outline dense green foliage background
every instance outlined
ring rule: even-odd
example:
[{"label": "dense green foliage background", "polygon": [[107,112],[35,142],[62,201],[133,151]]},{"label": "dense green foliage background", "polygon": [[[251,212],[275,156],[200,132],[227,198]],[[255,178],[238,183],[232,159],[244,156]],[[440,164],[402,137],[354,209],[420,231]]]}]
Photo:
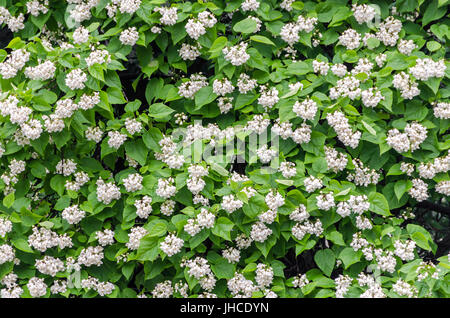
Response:
[{"label": "dense green foliage background", "polygon": [[[32,8],[26,1],[0,0],[3,46],[0,52],[0,139],[2,154],[0,161],[0,273],[2,297],[134,297],[138,296],[211,297],[253,296],[258,297],[448,297],[450,293],[449,229],[450,147],[448,40],[450,36],[447,0],[359,1],[292,1],[258,0],[256,10],[245,10],[255,1],[165,1],[161,0],[35,1]],[[227,154],[225,163],[221,155],[176,157],[192,145],[169,136],[181,131],[187,140],[198,133],[194,154],[215,146],[240,141],[244,146]],[[257,134],[255,126],[273,128],[267,140],[269,148],[280,142],[275,155],[266,163],[247,141]],[[351,5],[372,4],[373,18],[360,24]],[[214,222],[189,235],[185,225],[199,226],[198,214],[209,212]],[[161,196],[161,181],[171,177],[176,192],[168,197]],[[160,245],[173,235],[183,241],[170,249],[175,254],[169,256]],[[136,201],[150,196],[152,208],[138,216]],[[244,73],[257,82],[244,94],[238,81]],[[220,97],[214,83],[221,83],[227,78],[233,88]],[[112,230],[114,241],[100,245],[98,231]],[[369,205],[360,212],[346,206],[357,197]],[[309,118],[298,106],[306,101],[318,107]],[[285,161],[295,163],[294,175],[283,173],[278,164]],[[194,163],[208,169],[197,178],[189,169]],[[163,14],[162,7],[177,8],[174,22]],[[321,203],[324,194],[331,193],[333,202],[327,209]],[[211,13],[209,22],[197,20],[205,10]],[[241,235],[253,240],[248,247],[239,244]],[[259,242],[254,239],[268,228],[270,234]],[[138,35],[125,38],[123,31],[132,28]],[[413,247],[408,257],[398,242]],[[237,261],[225,256],[228,249],[239,256]],[[319,180],[319,185],[310,189],[311,175]],[[189,59],[179,49],[189,43]],[[307,219],[293,215],[305,207]],[[200,72],[205,76],[195,83],[192,76]],[[366,102],[361,92],[373,91]],[[95,140],[93,126],[102,131]],[[32,70],[48,60],[53,64]],[[191,21],[199,24],[192,30],[187,27]],[[64,212],[76,214],[71,222]],[[332,66],[340,64],[343,75]],[[375,95],[375,105],[368,105]]]}]

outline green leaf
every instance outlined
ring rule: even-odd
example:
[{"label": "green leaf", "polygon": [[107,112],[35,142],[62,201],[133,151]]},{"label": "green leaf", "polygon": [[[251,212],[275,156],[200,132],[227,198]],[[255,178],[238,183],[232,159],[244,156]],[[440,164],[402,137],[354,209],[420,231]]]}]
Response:
[{"label": "green leaf", "polygon": [[253,272],[257,269],[257,264],[255,263],[251,263],[247,264],[245,268],[241,271],[244,273],[248,273]]},{"label": "green leaf", "polygon": [[37,152],[42,156],[44,156],[45,152],[45,148],[47,147],[49,141],[49,137],[48,134],[42,134],[38,139],[34,140],[30,140],[30,143]]},{"label": "green leaf", "polygon": [[352,265],[356,263],[360,260],[360,255],[359,253],[354,251],[353,248],[349,247],[347,247],[341,251],[338,258],[342,260],[345,269],[349,268]]},{"label": "green leaf", "polygon": [[343,235],[339,232],[335,230],[325,234],[325,238],[328,240],[329,240],[335,244],[342,246],[344,246],[346,245],[343,238]]},{"label": "green leaf", "polygon": [[381,41],[376,38],[372,37],[367,40],[367,44],[368,48],[372,50],[379,46]]},{"label": "green leaf", "polygon": [[277,243],[277,238],[273,235],[271,235],[270,237],[263,242],[255,242],[256,247],[260,250],[263,255],[267,258],[268,255],[273,246]]},{"label": "green leaf", "polygon": [[414,224],[408,224],[406,228],[411,237],[411,239],[415,241],[418,246],[426,250],[432,251],[432,248],[429,243],[433,243],[433,240],[429,232],[424,228],[418,225]]},{"label": "green leaf", "polygon": [[335,263],[336,258],[332,250],[330,249],[324,249],[316,252],[315,256],[314,254],[314,259],[319,268],[320,268],[325,275],[330,276],[333,270]]},{"label": "green leaf", "polygon": [[104,82],[105,81],[104,74],[104,70],[102,65],[100,64],[95,64],[88,67],[88,68],[90,75],[94,77],[96,79],[100,80]]},{"label": "green leaf", "polygon": [[13,191],[3,198],[3,205],[8,208],[10,208],[13,204],[15,200],[15,195]]},{"label": "green leaf", "polygon": [[176,44],[186,37],[187,34],[184,23],[178,23],[173,26],[169,27],[168,26],[168,30],[170,28],[171,29],[170,32],[172,40],[174,45]]},{"label": "green leaf", "polygon": [[376,130],[371,127],[373,126],[371,126],[363,120],[361,120],[361,121],[363,125],[369,133],[375,136],[376,136]]},{"label": "green leaf", "polygon": [[326,136],[322,133],[315,130],[313,130],[311,134],[311,141],[307,143],[301,144],[301,146],[305,151],[313,154],[317,156],[320,156],[320,152],[324,149],[323,148],[326,138]]},{"label": "green leaf", "polygon": [[336,26],[342,24],[342,22],[352,15],[352,11],[349,8],[345,7],[339,7],[339,8],[333,16],[333,17],[329,25],[327,26],[331,27]]},{"label": "green leaf", "polygon": [[159,253],[158,252],[158,238],[156,237],[146,236],[141,239],[139,247],[137,251],[136,258],[137,260],[144,261],[153,261],[157,259]]},{"label": "green leaf", "polygon": [[275,181],[276,183],[288,186],[288,187],[293,185],[294,183],[294,181],[292,180],[280,179],[276,179]]},{"label": "green leaf", "polygon": [[195,249],[198,246],[208,238],[210,233],[209,232],[209,231],[204,229],[199,232],[199,233],[192,237],[189,241],[189,246],[191,250]]},{"label": "green leaf", "polygon": [[246,18],[246,19],[240,21],[233,26],[233,31],[246,34],[253,33],[257,28],[257,22],[250,18]]},{"label": "green leaf", "polygon": [[131,102],[130,102],[126,104],[125,109],[126,112],[136,112],[140,107],[142,103],[140,100],[136,100]]},{"label": "green leaf", "polygon": [[411,236],[412,240],[414,240],[418,246],[426,250],[431,251],[431,248],[428,242],[428,240],[424,234],[420,232],[414,232]]},{"label": "green leaf", "polygon": [[376,213],[384,216],[388,216],[391,215],[388,202],[385,197],[381,193],[375,192],[371,192],[368,197],[370,204],[369,210]]},{"label": "green leaf", "polygon": [[133,273],[134,269],[136,265],[134,262],[127,262],[129,263],[125,263],[121,270],[122,272],[122,273],[127,280],[130,279],[130,278]]},{"label": "green leaf", "polygon": [[197,110],[201,108],[201,107],[214,101],[217,96],[213,91],[213,88],[210,86],[206,86],[202,88],[195,94],[195,106],[196,104],[195,110]]},{"label": "green leaf", "polygon": [[70,132],[65,128],[63,131],[54,133],[52,134],[52,138],[57,148],[60,149],[67,144],[67,143],[71,138],[72,137]]},{"label": "green leaf", "polygon": [[410,189],[412,185],[412,182],[408,180],[399,180],[395,183],[394,187],[394,191],[396,196],[398,200],[400,200],[404,193]]},{"label": "green leaf", "polygon": [[152,149],[152,150],[157,152],[161,151],[159,144],[159,141],[164,137],[159,129],[155,127],[150,127],[147,132],[143,134],[142,138],[147,148]]},{"label": "green leaf", "polygon": [[64,192],[65,188],[65,178],[61,175],[56,175],[52,177],[50,181],[50,187],[55,191],[56,191],[61,197]]},{"label": "green leaf", "polygon": [[231,241],[231,237],[230,233],[233,227],[234,227],[234,223],[232,221],[225,217],[222,217],[218,218],[213,228],[212,229],[212,233],[217,236],[224,238],[226,240]]},{"label": "green leaf", "polygon": [[233,264],[228,263],[228,261],[224,259],[223,259],[218,262],[218,263],[211,265],[211,269],[215,275],[218,279],[225,279],[230,280],[228,279],[234,278],[233,277],[235,273],[235,265]]},{"label": "green leaf", "polygon": [[439,42],[433,41],[428,41],[426,45],[429,51],[432,52],[436,51],[441,48],[441,44],[437,43]]},{"label": "green leaf", "polygon": [[258,35],[254,35],[249,38],[253,41],[262,43],[271,45],[276,46],[271,40],[266,37]]},{"label": "green leaf", "polygon": [[162,103],[155,103],[157,104],[152,104],[149,108],[149,116],[153,117],[159,121],[168,121],[168,116],[174,112],[175,111],[171,108]]},{"label": "green leaf", "polygon": [[146,65],[142,67],[142,71],[149,77],[151,77],[151,76],[154,72],[158,70],[159,66],[159,61],[155,59],[153,60],[152,60]]},{"label": "green leaf", "polygon": [[288,65],[287,70],[286,68],[286,73],[292,75],[304,75],[309,73],[313,71],[312,64],[302,61],[297,61],[299,62],[294,62]]},{"label": "green leaf", "polygon": [[5,277],[5,276],[13,271],[14,263],[12,262],[7,262],[0,265],[0,279],[4,279],[2,278]]},{"label": "green leaf", "polygon": [[164,269],[164,263],[163,263],[159,260],[154,261],[156,262],[145,262],[144,265],[145,279],[149,280],[154,278],[160,274]]},{"label": "green leaf", "polygon": [[21,251],[28,253],[32,253],[34,252],[30,247],[28,243],[25,239],[21,238],[17,238],[17,239],[12,240],[12,242],[14,246],[15,247]]},{"label": "green leaf", "polygon": [[446,14],[447,10],[445,6],[438,7],[438,1],[431,1],[424,13],[422,20],[422,26],[425,26],[431,22],[437,20],[441,18]]},{"label": "green leaf", "polygon": [[213,53],[217,53],[221,52],[224,47],[226,46],[227,42],[227,38],[224,36],[220,36],[214,41],[209,50],[209,52]]},{"label": "green leaf", "polygon": [[264,197],[258,194],[256,195],[250,199],[248,204],[244,204],[242,208],[244,213],[251,219],[255,218],[258,215],[263,212],[267,209],[267,205],[265,204]]},{"label": "green leaf", "polygon": [[131,141],[127,141],[124,146],[125,148],[126,153],[133,159],[137,161],[141,166],[145,166],[149,150],[148,149],[144,143],[145,142],[141,139]]},{"label": "green leaf", "polygon": [[220,165],[216,163],[212,162],[210,164],[212,170],[213,170],[223,176],[228,176],[229,174],[227,170]]},{"label": "green leaf", "polygon": [[69,196],[63,196],[59,198],[54,207],[55,210],[60,211],[61,211],[66,208],[70,206],[70,204],[71,200]]},{"label": "green leaf", "polygon": [[409,64],[410,64],[403,54],[397,53],[393,53],[388,59],[386,66],[391,68],[394,70],[403,70],[407,68],[408,68]]},{"label": "green leaf", "polygon": [[152,237],[160,237],[164,235],[167,231],[167,222],[163,220],[159,219],[155,219],[143,226],[148,232],[147,236]]}]

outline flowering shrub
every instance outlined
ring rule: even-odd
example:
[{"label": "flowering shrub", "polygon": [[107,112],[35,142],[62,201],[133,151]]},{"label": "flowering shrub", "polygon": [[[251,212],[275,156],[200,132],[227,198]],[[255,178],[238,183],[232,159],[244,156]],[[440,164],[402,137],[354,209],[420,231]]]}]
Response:
[{"label": "flowering shrub", "polygon": [[0,0],[3,48],[0,52],[0,134],[1,138],[0,269],[0,297],[449,297],[450,289],[448,245],[450,177],[450,137],[450,71],[445,56],[450,35],[446,0],[350,1],[239,0],[225,1],[103,0],[31,1]]}]

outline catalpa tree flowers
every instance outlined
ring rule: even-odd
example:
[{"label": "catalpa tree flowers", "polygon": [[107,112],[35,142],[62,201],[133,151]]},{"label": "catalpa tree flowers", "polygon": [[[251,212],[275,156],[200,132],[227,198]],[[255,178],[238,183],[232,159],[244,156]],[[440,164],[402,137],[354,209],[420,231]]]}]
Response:
[{"label": "catalpa tree flowers", "polygon": [[78,297],[175,298],[199,297],[308,298],[399,298],[449,297],[450,177],[450,71],[447,51],[450,38],[447,3],[439,0],[383,1],[351,1],[235,0],[229,1],[75,0],[54,2],[45,0],[0,1],[0,209],[0,298]]}]

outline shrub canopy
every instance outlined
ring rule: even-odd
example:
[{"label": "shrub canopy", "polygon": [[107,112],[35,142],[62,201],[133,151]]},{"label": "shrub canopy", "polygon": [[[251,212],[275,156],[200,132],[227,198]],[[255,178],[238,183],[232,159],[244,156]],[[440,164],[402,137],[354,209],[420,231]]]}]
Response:
[{"label": "shrub canopy", "polygon": [[0,0],[1,41],[0,62],[0,279],[1,297],[444,297],[450,296],[448,247],[450,170],[450,71],[446,57],[450,35],[447,0],[351,1],[236,0],[226,1],[103,0],[25,1]]}]

